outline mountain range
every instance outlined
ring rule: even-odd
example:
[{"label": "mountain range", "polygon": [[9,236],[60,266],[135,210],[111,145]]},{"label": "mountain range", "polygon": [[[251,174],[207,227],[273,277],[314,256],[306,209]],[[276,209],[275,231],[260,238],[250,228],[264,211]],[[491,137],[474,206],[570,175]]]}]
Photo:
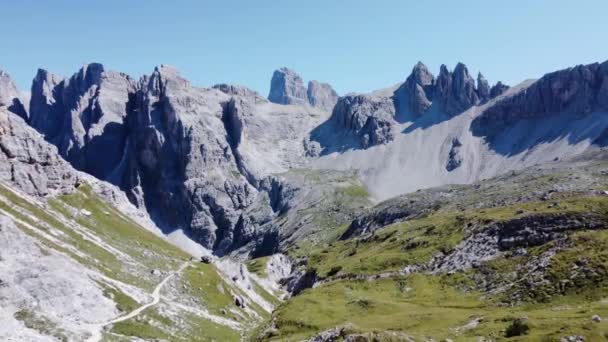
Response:
[{"label": "mountain range", "polygon": [[[240,85],[193,86],[174,68],[163,64],[139,79],[92,62],[67,79],[38,69],[29,93],[20,93],[8,73],[0,70],[0,233],[0,301],[7,310],[0,321],[15,329],[0,334],[4,340],[196,340],[307,340],[425,340],[511,337],[528,334],[532,338],[606,338],[608,328],[598,315],[608,310],[601,292],[608,287],[605,187],[608,175],[604,146],[608,143],[608,61],[563,69],[516,85],[490,84],[481,73],[471,76],[466,65],[459,63],[451,70],[443,64],[436,77],[419,61],[400,84],[368,93],[338,94],[327,82],[305,81],[294,71],[283,67],[272,73],[268,97]],[[551,314],[563,303],[564,317]]]}]

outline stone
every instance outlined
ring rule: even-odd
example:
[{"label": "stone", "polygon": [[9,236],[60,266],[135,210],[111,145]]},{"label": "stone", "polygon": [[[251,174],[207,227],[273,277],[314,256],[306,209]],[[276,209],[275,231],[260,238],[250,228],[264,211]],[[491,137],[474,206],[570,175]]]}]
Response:
[{"label": "stone", "polygon": [[462,164],[463,158],[460,152],[460,148],[463,146],[457,138],[453,138],[450,150],[448,154],[448,161],[446,165],[446,169],[449,173],[450,172],[458,168]]},{"label": "stone", "polygon": [[593,315],[591,319],[592,319],[592,321],[596,323],[600,323],[602,320],[600,316],[596,314],[597,315]]}]

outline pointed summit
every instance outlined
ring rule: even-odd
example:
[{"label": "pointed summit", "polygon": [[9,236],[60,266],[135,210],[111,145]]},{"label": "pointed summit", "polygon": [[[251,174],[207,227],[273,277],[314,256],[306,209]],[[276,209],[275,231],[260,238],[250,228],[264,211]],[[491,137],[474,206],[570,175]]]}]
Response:
[{"label": "pointed summit", "polygon": [[399,97],[402,102],[407,103],[407,106],[411,112],[419,115],[426,111],[432,104],[431,100],[435,78],[429,71],[425,64],[419,61],[413,68],[402,87],[396,92],[400,93]]},{"label": "pointed summit", "polygon": [[414,67],[410,75],[407,80],[410,80],[424,87],[433,83],[434,81],[434,77],[429,71],[425,64],[424,65],[420,60]]}]

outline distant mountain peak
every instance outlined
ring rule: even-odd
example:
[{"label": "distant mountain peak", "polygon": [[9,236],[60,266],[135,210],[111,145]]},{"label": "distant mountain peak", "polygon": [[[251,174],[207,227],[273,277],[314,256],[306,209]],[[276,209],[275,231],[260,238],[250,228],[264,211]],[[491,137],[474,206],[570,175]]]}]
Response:
[{"label": "distant mountain peak", "polygon": [[308,82],[308,86],[305,88],[303,79],[294,71],[286,67],[281,67],[273,73],[270,91],[268,96],[268,100],[273,103],[289,105],[307,105],[329,111],[331,111],[337,102],[338,96],[337,92],[328,83],[324,83],[314,80]]}]

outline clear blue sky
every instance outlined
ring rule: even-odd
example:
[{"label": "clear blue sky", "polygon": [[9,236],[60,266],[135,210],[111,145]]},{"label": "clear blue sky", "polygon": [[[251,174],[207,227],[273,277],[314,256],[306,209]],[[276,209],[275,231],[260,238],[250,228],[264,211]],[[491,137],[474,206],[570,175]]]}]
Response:
[{"label": "clear blue sky", "polygon": [[108,68],[137,76],[150,73],[156,64],[172,64],[196,85],[207,86],[221,82],[246,85],[267,95],[272,70],[282,66],[293,68],[306,80],[315,79],[331,83],[341,94],[351,91],[366,91],[389,86],[404,79],[418,60],[424,61],[436,75],[440,64],[445,63],[452,69],[458,60],[467,64],[472,72],[482,71],[491,82],[502,80],[512,84],[564,67],[608,59],[608,0],[575,1],[557,0],[458,1],[354,0],[257,1],[249,0],[180,1],[140,0],[69,1],[1,0],[2,16],[0,23],[1,44],[0,67],[12,74],[21,89],[28,89],[37,68],[41,67],[67,77],[86,62],[101,62]]}]

